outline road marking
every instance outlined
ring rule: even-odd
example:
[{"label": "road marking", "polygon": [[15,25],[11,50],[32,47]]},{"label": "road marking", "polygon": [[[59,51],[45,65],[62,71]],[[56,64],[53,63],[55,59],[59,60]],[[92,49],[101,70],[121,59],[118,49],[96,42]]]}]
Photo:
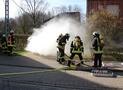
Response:
[{"label": "road marking", "polygon": [[1,73],[0,76],[7,76],[20,75],[30,74],[39,73],[47,72],[56,71],[65,70],[67,68],[63,67],[65,68],[54,69],[50,70],[45,70],[41,71],[41,70],[36,71],[24,72],[11,73]]}]

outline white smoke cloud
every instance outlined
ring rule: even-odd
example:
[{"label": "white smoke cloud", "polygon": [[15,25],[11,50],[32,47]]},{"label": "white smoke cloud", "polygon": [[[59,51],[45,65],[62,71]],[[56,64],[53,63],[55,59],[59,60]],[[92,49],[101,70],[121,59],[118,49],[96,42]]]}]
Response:
[{"label": "white smoke cloud", "polygon": [[[70,34],[70,38],[67,44],[66,45],[66,49],[65,51],[68,55],[70,50],[69,51],[71,41],[73,40],[76,35],[79,35],[81,38],[84,44],[84,46],[87,46],[86,44],[87,40],[85,37],[86,33],[86,31],[80,23],[71,18],[66,17],[63,17],[59,18],[55,18],[51,20],[46,24],[38,29],[34,29],[34,33],[28,38],[28,43],[26,48],[25,48],[26,50],[31,52],[41,54],[39,55],[50,56],[48,55],[52,56],[56,56],[56,52],[57,50],[56,46],[57,46],[56,40],[61,33],[63,34],[68,33]],[[86,48],[88,47],[84,47]],[[86,52],[86,49],[85,50]]]}]

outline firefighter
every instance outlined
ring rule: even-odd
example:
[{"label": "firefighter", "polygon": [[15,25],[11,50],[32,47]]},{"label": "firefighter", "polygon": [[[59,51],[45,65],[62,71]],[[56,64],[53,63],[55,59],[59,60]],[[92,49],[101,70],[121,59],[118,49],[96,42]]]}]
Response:
[{"label": "firefighter", "polygon": [[4,34],[2,34],[1,41],[2,51],[3,53],[6,52],[7,48],[7,44],[6,35]]},{"label": "firefighter", "polygon": [[59,43],[59,41],[63,36],[62,32],[58,37],[56,42]]},{"label": "firefighter", "polygon": [[0,32],[0,54],[2,51],[2,47],[1,42],[2,34]]},{"label": "firefighter", "polygon": [[[76,54],[77,56],[78,54],[80,61],[80,63],[78,65],[85,63],[83,62],[83,58],[82,53],[84,52],[83,43],[80,37],[78,36],[74,37],[76,38],[71,42],[70,54],[71,53],[70,59],[72,60]],[[69,65],[67,66],[70,66],[70,62]]]},{"label": "firefighter", "polygon": [[92,67],[101,67],[102,65],[102,59],[101,59],[103,52],[104,43],[100,37],[100,34],[97,32],[93,32],[93,39],[92,43],[93,51],[94,59],[93,57],[94,61],[94,66]]},{"label": "firefighter", "polygon": [[58,55],[58,60],[57,61],[61,64],[63,64],[61,63],[65,61],[64,57],[65,53],[64,54],[66,42],[69,40],[70,35],[67,33],[64,35],[61,34],[58,38],[57,41],[58,45],[57,46],[59,54]]},{"label": "firefighter", "polygon": [[7,38],[7,41],[8,51],[11,55],[13,52],[13,50],[15,46],[15,41],[14,32],[15,31],[11,30]]}]

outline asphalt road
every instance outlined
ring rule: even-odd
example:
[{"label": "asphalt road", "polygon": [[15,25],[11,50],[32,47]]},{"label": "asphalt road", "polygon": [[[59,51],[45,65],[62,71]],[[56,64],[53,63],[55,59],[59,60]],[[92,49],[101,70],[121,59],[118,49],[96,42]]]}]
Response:
[{"label": "asphalt road", "polygon": [[66,70],[61,70],[59,69],[64,67],[64,66],[57,63],[54,59],[55,58],[47,58],[32,54],[33,53],[27,53],[23,55],[25,56],[6,56],[1,55],[0,58],[0,90],[123,90],[123,72],[117,72],[118,76],[117,78],[107,77],[93,77],[89,71],[84,71]]}]

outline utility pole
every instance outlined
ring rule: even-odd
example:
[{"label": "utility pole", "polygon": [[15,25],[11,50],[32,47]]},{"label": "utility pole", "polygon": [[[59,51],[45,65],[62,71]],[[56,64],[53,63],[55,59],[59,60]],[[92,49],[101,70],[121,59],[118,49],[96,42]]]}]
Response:
[{"label": "utility pole", "polygon": [[10,29],[9,26],[9,0],[5,0],[5,34],[7,35],[10,30],[8,29]]}]

